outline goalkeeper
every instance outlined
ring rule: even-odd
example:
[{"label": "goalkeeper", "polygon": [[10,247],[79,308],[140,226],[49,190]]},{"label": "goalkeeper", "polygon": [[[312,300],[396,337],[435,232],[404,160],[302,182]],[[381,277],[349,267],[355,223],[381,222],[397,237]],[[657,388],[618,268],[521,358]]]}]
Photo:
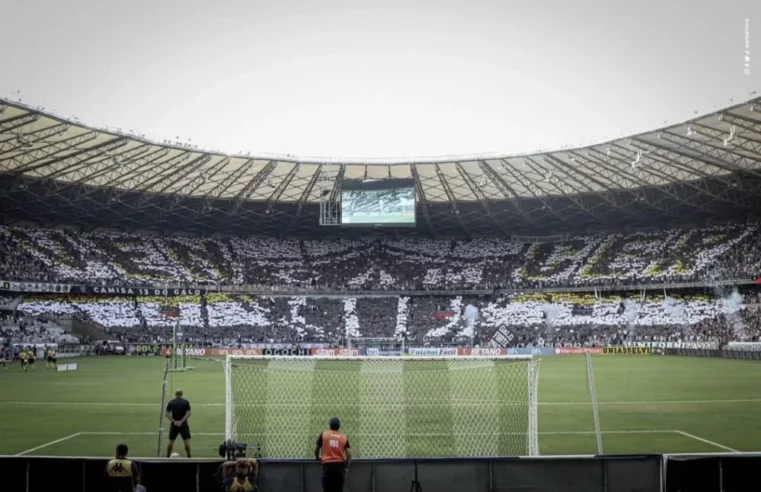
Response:
[{"label": "goalkeeper", "polygon": [[348,470],[351,459],[351,451],[349,442],[347,436],[339,432],[340,428],[340,420],[336,417],[332,417],[329,423],[329,430],[324,432],[319,435],[316,443],[315,454],[316,459],[320,460],[322,464],[322,480],[323,492],[342,492],[346,475]]}]

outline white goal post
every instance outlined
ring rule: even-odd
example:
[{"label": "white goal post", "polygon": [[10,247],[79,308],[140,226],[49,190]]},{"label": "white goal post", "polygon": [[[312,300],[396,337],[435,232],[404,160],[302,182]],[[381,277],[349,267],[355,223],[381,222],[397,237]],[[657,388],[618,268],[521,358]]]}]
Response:
[{"label": "white goal post", "polygon": [[317,435],[325,429],[330,418],[339,417],[352,447],[354,456],[366,458],[535,456],[539,455],[537,403],[538,383],[538,361],[529,356],[494,357],[484,356],[256,356],[228,355],[225,364],[225,437],[260,449],[265,458],[307,458],[312,456]]}]

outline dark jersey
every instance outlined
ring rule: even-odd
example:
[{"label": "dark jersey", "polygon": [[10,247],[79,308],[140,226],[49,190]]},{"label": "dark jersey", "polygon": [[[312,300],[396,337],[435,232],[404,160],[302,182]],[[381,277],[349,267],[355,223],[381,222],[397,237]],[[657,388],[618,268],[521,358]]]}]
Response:
[{"label": "dark jersey", "polygon": [[178,421],[182,420],[185,416],[191,409],[190,403],[183,398],[179,397],[170,401],[167,406],[166,410],[171,413],[173,421]]}]

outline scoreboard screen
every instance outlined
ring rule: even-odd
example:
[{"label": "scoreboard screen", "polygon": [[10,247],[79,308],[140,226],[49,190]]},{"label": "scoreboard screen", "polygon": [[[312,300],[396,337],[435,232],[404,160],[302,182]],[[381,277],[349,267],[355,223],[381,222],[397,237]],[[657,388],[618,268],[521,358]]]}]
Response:
[{"label": "scoreboard screen", "polygon": [[341,193],[341,225],[415,225],[415,191],[414,186],[392,187],[382,181],[374,183],[370,186],[343,186]]}]

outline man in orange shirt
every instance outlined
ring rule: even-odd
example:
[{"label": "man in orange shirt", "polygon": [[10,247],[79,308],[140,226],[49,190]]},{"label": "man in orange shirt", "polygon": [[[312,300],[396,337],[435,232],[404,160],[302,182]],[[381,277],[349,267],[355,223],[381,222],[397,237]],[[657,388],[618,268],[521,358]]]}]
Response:
[{"label": "man in orange shirt", "polygon": [[319,435],[316,443],[315,456],[322,464],[322,480],[323,492],[342,492],[345,478],[348,470],[351,459],[351,451],[349,442],[347,436],[339,432],[340,428],[340,421],[336,416],[330,419],[329,426],[330,430],[324,432]]}]

